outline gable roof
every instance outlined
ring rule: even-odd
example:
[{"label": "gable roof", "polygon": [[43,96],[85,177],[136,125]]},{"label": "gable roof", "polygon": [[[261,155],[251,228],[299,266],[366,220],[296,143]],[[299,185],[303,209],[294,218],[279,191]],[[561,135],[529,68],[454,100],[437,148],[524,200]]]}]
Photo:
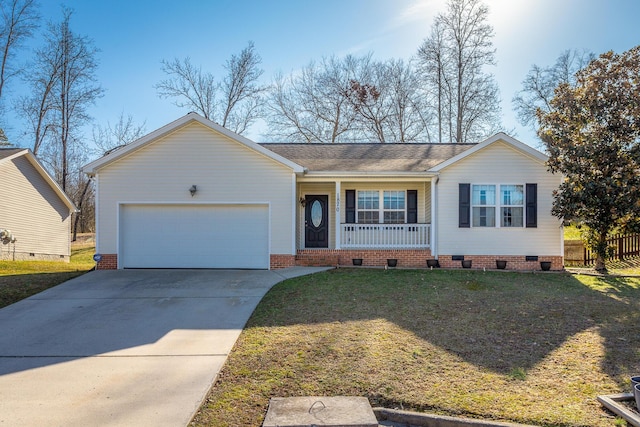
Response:
[{"label": "gable roof", "polygon": [[0,148],[0,163],[7,162],[19,157],[24,156],[42,177],[64,204],[68,207],[71,212],[77,212],[78,210],[73,202],[66,194],[58,184],[51,176],[37,159],[30,149],[16,148]]},{"label": "gable roof", "polygon": [[388,173],[392,172],[409,173],[427,172],[437,165],[453,157],[462,154],[478,144],[459,144],[437,143],[422,144],[418,143],[345,143],[333,144],[311,143],[261,143],[262,146],[302,166],[310,172],[356,172],[365,173],[369,172]]},{"label": "gable roof", "polygon": [[451,165],[475,153],[496,142],[501,141],[506,143],[516,150],[544,164],[548,160],[548,156],[533,148],[513,138],[502,132],[499,132],[468,150],[460,153],[435,166],[432,170],[434,172],[438,172]]},{"label": "gable roof", "polygon": [[287,159],[272,151],[266,149],[258,144],[219,125],[193,112],[191,112],[186,115],[146,135],[131,143],[113,151],[106,155],[84,166],[83,171],[89,175],[94,175],[102,168],[178,129],[191,123],[196,122],[233,140],[238,143],[283,165],[290,168],[297,173],[302,173],[304,168],[288,159]]}]

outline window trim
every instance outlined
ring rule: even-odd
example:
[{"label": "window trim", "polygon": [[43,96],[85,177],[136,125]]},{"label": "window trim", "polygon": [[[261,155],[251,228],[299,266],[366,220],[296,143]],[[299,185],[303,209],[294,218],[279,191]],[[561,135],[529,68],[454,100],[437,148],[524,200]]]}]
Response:
[{"label": "window trim", "polygon": [[[389,189],[355,189],[355,223],[360,224],[407,224],[408,216],[408,202],[407,197],[408,189],[387,188]],[[360,209],[358,205],[359,195],[360,192],[378,192],[378,223],[363,223],[359,222],[359,212],[362,211],[368,212],[375,211],[372,209]],[[384,192],[400,192],[404,194],[404,209],[384,209]],[[392,222],[393,223],[384,222],[384,212],[404,212],[404,220],[402,223]]]},{"label": "window trim", "polygon": [[[469,203],[470,207],[470,228],[490,229],[494,228],[515,229],[526,229],[525,225],[527,224],[527,216],[526,207],[527,203],[526,192],[526,184],[518,182],[480,182],[476,183],[472,182],[470,185],[470,189],[469,193],[470,197]],[[473,192],[474,186],[495,186],[495,205],[473,205]],[[502,205],[502,197],[501,186],[521,186],[523,191],[522,195],[523,201],[523,205]],[[492,207],[495,209],[494,213],[495,217],[493,226],[474,226],[474,207]],[[502,226],[502,207],[522,207],[522,226]]]}]

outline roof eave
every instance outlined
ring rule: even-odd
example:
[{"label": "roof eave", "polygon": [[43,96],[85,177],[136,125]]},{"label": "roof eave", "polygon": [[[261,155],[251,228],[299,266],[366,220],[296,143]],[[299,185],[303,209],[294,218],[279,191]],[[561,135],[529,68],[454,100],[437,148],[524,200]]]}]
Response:
[{"label": "roof eave", "polygon": [[79,212],[79,210],[68,196],[46,170],[31,151],[28,149],[24,150],[8,158],[15,158],[22,155],[25,155],[27,159],[54,191],[64,204],[69,208],[70,212]]}]

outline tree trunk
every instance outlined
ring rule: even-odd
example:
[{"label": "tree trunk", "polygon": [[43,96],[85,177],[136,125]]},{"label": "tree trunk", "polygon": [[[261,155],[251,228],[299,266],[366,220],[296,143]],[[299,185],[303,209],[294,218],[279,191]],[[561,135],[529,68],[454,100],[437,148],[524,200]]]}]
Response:
[{"label": "tree trunk", "polygon": [[598,232],[598,240],[596,248],[596,259],[595,270],[601,273],[606,273],[607,271],[605,260],[607,253],[607,231],[603,232]]},{"label": "tree trunk", "polygon": [[76,212],[73,228],[73,234],[72,241],[77,241],[77,230],[80,217],[82,210],[82,205],[88,189],[92,179],[88,178],[86,182],[80,197],[77,208],[78,208],[78,212]]}]

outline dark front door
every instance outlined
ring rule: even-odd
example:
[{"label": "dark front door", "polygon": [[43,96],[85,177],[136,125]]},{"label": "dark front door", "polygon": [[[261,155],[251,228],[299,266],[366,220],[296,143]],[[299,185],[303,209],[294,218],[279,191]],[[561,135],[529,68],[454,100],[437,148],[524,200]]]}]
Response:
[{"label": "dark front door", "polygon": [[328,233],[329,229],[328,222],[328,195],[307,195],[305,201],[306,201],[305,210],[305,248],[328,248]]}]

